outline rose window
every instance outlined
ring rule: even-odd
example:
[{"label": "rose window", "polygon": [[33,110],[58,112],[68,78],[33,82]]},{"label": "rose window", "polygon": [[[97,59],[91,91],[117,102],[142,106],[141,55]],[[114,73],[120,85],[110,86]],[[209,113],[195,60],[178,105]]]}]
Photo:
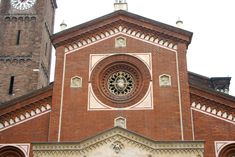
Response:
[{"label": "rose window", "polygon": [[148,90],[150,81],[150,74],[148,69],[144,63],[138,59],[132,56],[128,55],[121,54],[119,55],[114,55],[106,58],[99,62],[93,70],[91,74],[91,81],[92,89],[98,100],[99,100],[105,104],[113,107],[120,108],[127,107],[135,104],[141,100],[145,95]]},{"label": "rose window", "polygon": [[108,87],[109,91],[115,95],[119,95],[119,96],[128,94],[129,93],[132,91],[134,85],[134,81],[132,76],[129,73],[120,71],[118,72],[117,72],[111,75],[109,79],[108,80]]}]

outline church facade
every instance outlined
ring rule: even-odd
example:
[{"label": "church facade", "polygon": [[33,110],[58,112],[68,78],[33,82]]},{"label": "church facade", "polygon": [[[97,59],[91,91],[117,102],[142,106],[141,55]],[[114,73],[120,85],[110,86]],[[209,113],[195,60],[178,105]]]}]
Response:
[{"label": "church facade", "polygon": [[[17,92],[11,78],[17,79],[22,75],[37,83],[37,87],[31,89],[18,95],[11,99],[8,94],[1,93],[0,118],[0,156],[9,157],[94,157],[103,156],[126,157],[130,156],[151,157],[235,157],[235,97],[228,95],[230,77],[211,78],[188,72],[186,59],[187,49],[191,42],[193,33],[179,28],[168,25],[131,13],[127,11],[127,3],[121,0],[115,3],[115,11],[109,14],[55,34],[50,34],[53,30],[54,11],[56,7],[56,0],[33,0],[21,1],[13,0],[9,1],[3,0],[0,5],[1,9],[1,19],[4,24],[0,26],[2,35],[9,29],[14,29],[16,35],[7,33],[0,40],[5,42],[0,49],[2,58],[16,58],[20,56],[19,52],[31,52],[31,60],[14,63],[10,60],[2,59],[1,63],[9,74],[5,75],[6,71],[0,75],[1,81],[10,77],[10,82],[3,91],[12,90],[12,93]],[[48,81],[41,63],[49,65],[50,53],[50,41],[56,49],[56,59],[55,78],[54,82],[46,86]],[[37,49],[21,44],[19,38],[28,28],[37,35],[30,38],[37,40],[38,45]],[[43,29],[39,34],[32,29],[31,22],[25,19],[30,16],[34,16],[34,24]],[[37,74],[36,79],[32,79],[34,75],[19,70],[13,71],[14,67],[22,69],[18,64]],[[16,45],[11,46],[11,53],[5,54],[6,44],[16,39]],[[37,68],[30,66],[35,62],[39,63]],[[45,59],[45,50],[49,52],[47,61]],[[32,84],[23,79],[18,79],[24,83]],[[26,49],[17,51],[21,46]],[[41,8],[46,8],[47,13]]]}]

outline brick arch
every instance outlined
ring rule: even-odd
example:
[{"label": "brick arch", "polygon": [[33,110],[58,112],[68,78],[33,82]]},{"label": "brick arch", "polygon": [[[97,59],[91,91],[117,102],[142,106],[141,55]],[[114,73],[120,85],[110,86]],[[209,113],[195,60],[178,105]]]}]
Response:
[{"label": "brick arch", "polygon": [[25,157],[24,153],[19,149],[16,147],[10,146],[7,146],[0,148],[0,157]]},{"label": "brick arch", "polygon": [[235,155],[235,143],[231,144],[230,144],[224,147],[219,154],[219,157],[234,157]]}]

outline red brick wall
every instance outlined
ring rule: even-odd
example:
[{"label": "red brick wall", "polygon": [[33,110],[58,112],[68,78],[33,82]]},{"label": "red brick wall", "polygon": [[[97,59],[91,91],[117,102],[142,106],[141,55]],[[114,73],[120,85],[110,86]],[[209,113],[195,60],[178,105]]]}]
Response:
[{"label": "red brick wall", "polygon": [[205,157],[215,157],[215,146],[214,141],[234,141],[235,137],[234,131],[235,129],[235,125],[219,119],[215,118],[211,116],[206,115],[196,111],[193,111],[194,126],[195,136],[195,140],[204,140],[205,142]]},{"label": "red brick wall", "polygon": [[50,113],[48,113],[46,114],[41,116],[23,123],[17,125],[5,130],[1,131],[1,134],[0,139],[1,143],[25,143],[40,142],[44,142],[48,140],[48,136],[49,128],[48,129]]},{"label": "red brick wall", "polygon": [[[176,62],[176,57],[175,53],[168,50],[127,37],[127,48],[115,48],[115,38],[112,38],[72,53],[67,56],[64,90],[63,111],[61,135],[61,141],[77,141],[86,138],[113,127],[115,118],[119,116],[123,116],[127,118],[127,129],[157,140],[181,140],[180,119],[180,114],[178,101],[179,97],[178,96]],[[92,54],[119,53],[152,53],[153,69],[153,92],[154,96],[153,100],[154,104],[154,110],[144,111],[87,111],[88,93],[88,79],[89,55]],[[63,65],[63,47],[59,47],[57,50],[56,71],[53,99],[54,110],[52,116],[51,128],[53,133],[50,134],[50,140],[54,141],[57,137],[55,133],[58,131],[58,119],[60,102]],[[188,84],[184,84],[187,82],[186,63],[185,50],[186,52],[186,47],[183,43],[179,50],[179,65],[182,88],[183,110],[188,112],[189,101]],[[159,87],[159,75],[168,74],[172,76],[172,87]],[[79,89],[70,88],[70,79],[74,76],[81,76],[83,79],[83,86]],[[184,118],[185,139],[191,139],[191,125],[189,123],[189,117]],[[189,116],[186,112],[184,116]]]}]

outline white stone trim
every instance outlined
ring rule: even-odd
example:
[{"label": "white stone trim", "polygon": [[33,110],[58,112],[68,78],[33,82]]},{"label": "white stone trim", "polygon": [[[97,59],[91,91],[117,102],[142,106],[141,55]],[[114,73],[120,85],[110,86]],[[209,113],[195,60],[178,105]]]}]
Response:
[{"label": "white stone trim", "polygon": [[180,72],[179,67],[178,52],[177,50],[175,54],[176,60],[176,66],[177,76],[177,80],[178,96],[179,109],[180,117],[180,122],[181,136],[181,140],[184,140],[184,132],[183,123],[182,108],[182,100],[181,89],[180,78],[179,74],[180,76],[179,70]]},{"label": "white stone trim", "polygon": [[191,106],[191,109],[195,111],[201,112],[202,113],[213,117],[219,119],[230,123],[235,124],[235,117],[231,114],[228,115],[228,113],[224,111],[213,109],[212,107],[201,104],[200,103],[196,104],[196,102],[193,102]]},{"label": "white stone trim", "polygon": [[25,157],[29,157],[30,149],[30,144],[28,143],[18,143],[14,144],[12,143],[10,144],[0,144],[0,148],[1,148],[9,146],[15,147],[19,149],[24,153]]},{"label": "white stone trim", "polygon": [[48,113],[51,111],[51,107],[48,103],[46,106],[41,106],[41,108],[31,109],[33,110],[28,111],[23,114],[17,115],[13,120],[12,118],[10,119],[5,120],[3,123],[0,123],[0,132],[2,131],[18,125],[33,119]]},{"label": "white stone trim", "polygon": [[89,46],[98,42],[101,41],[105,40],[112,37],[116,35],[125,35],[142,41],[145,42],[161,47],[175,52],[177,49],[177,45],[161,38],[156,36],[151,36],[142,32],[141,32],[134,30],[121,26],[117,27],[119,28],[113,28],[109,30],[105,30],[107,31],[104,33],[97,34],[91,37],[89,37],[86,39],[79,40],[70,44],[67,45],[64,50],[65,53],[72,52],[73,52],[86,46]]},{"label": "white stone trim", "polygon": [[[152,79],[152,54],[150,53],[118,53],[120,56],[120,54],[133,56],[134,57],[142,61],[146,66],[149,70],[151,77],[151,81]],[[117,55],[118,54],[90,54],[89,65],[89,80],[90,82],[90,77],[93,70],[96,66],[99,63],[103,60],[111,56]]]},{"label": "white stone trim", "polygon": [[91,83],[88,84],[88,109],[86,110],[90,111],[115,110],[152,110],[154,109],[153,100],[153,91],[152,82],[150,82],[149,88],[146,94],[140,101],[133,105],[128,107],[123,108],[119,108],[111,107],[101,102],[95,95],[92,88]]},{"label": "white stone trim", "polygon": [[191,115],[190,119],[191,117],[192,130],[192,136],[194,141],[195,139],[195,134],[194,121],[192,107],[190,110],[190,117]]},{"label": "white stone trim", "polygon": [[214,143],[215,147],[215,151],[216,157],[219,157],[219,155],[222,149],[231,144],[234,144],[235,142],[235,141],[215,141]]}]

